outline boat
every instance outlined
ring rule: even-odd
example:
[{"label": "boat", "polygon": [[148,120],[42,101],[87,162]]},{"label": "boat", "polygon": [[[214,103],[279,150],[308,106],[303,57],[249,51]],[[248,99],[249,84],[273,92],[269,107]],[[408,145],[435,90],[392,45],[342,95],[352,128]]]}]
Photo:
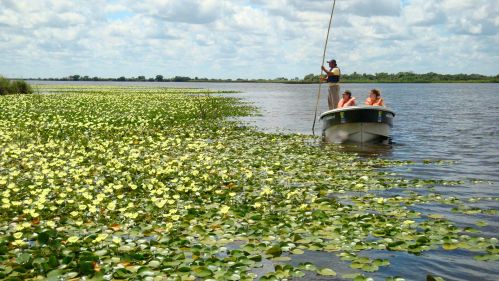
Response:
[{"label": "boat", "polygon": [[330,110],[323,113],[319,118],[322,122],[323,126],[322,135],[324,141],[332,143],[342,143],[346,142],[365,143],[388,143],[390,130],[393,125],[393,120],[395,113],[391,110],[382,106],[350,106],[342,108]]}]

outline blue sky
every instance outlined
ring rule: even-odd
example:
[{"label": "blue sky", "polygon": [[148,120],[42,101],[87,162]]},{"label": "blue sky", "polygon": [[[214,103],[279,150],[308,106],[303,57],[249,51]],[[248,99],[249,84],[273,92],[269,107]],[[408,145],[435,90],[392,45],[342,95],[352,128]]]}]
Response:
[{"label": "blue sky", "polygon": [[[0,74],[9,77],[61,77],[75,74],[104,77],[135,76],[143,75],[150,77],[161,74],[166,77],[179,76],[222,78],[252,78],[301,77],[310,73],[319,73],[331,4],[330,0],[228,0],[145,0],[141,1],[123,0],[108,1],[104,0],[84,1],[60,0],[0,0]],[[496,0],[337,0],[327,58],[336,58],[344,73],[366,73],[411,71],[415,72],[499,74],[499,7]]]}]

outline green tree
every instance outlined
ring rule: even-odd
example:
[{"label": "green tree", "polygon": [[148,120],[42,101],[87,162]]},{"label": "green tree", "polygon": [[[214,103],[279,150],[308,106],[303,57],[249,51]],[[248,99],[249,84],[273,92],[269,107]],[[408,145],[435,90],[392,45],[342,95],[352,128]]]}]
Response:
[{"label": "green tree", "polygon": [[164,81],[162,80],[164,79],[162,75],[156,75],[155,81],[160,82]]},{"label": "green tree", "polygon": [[317,75],[311,74],[307,74],[309,75],[304,76],[303,80],[309,82],[314,81],[318,82],[319,80],[319,76]]},{"label": "green tree", "polygon": [[174,82],[187,82],[191,80],[191,78],[189,77],[180,76],[176,76],[171,80]]}]

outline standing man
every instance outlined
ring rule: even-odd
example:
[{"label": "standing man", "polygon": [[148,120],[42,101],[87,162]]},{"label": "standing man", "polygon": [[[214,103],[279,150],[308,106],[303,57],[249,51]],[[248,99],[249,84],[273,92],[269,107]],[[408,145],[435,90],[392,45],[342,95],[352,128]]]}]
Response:
[{"label": "standing man", "polygon": [[324,66],[322,66],[322,70],[327,74],[327,81],[329,85],[329,91],[328,102],[329,110],[336,109],[339,101],[339,96],[340,86],[339,84],[341,73],[336,63],[336,60],[332,59],[332,60],[328,61],[329,67],[331,69],[327,70]]}]

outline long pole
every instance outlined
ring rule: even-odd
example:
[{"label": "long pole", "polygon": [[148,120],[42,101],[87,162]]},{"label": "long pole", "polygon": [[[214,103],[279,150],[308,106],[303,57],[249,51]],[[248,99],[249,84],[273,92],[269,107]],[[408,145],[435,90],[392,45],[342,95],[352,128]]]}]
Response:
[{"label": "long pole", "polygon": [[[335,7],[336,0],[333,0],[332,10],[331,13],[329,22],[328,29],[325,42],[322,60],[320,77],[322,77],[323,72],[322,67],[324,65],[325,61],[325,57],[327,49],[329,35],[330,33],[331,25]],[[315,125],[316,123],[318,106],[320,98],[321,90],[321,86],[322,84],[320,80],[319,83],[319,87],[318,91],[316,104],[315,108],[314,119],[312,129],[313,134],[315,137]]]}]

